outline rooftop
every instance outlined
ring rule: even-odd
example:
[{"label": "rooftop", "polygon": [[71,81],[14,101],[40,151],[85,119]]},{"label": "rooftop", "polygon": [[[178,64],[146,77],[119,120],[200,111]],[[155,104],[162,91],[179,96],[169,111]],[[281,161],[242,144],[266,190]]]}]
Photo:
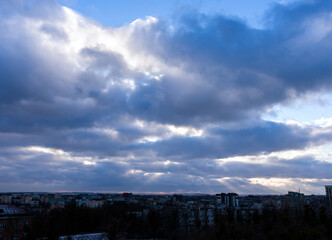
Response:
[{"label": "rooftop", "polygon": [[0,205],[0,216],[7,215],[18,215],[25,214],[25,211],[22,209],[18,208],[14,206],[8,205]]}]

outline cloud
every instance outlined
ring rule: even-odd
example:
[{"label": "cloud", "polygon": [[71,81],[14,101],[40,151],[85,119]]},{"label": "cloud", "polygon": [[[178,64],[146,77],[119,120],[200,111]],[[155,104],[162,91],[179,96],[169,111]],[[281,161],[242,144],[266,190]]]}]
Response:
[{"label": "cloud", "polygon": [[[2,75],[5,79],[1,85],[1,100],[5,103],[3,113],[16,108],[15,114],[23,114],[24,103],[35,109],[33,121],[41,121],[42,117],[38,113],[42,104],[53,113],[52,108],[61,117],[67,113],[61,109],[71,108],[79,109],[76,124],[80,122],[92,125],[106,117],[113,118],[128,114],[144,120],[179,125],[195,125],[228,121],[257,117],[272,105],[290,101],[304,94],[330,86],[329,57],[329,28],[324,27],[329,21],[326,8],[319,7],[323,1],[298,5],[279,5],[271,10],[269,28],[261,30],[251,28],[238,19],[231,19],[220,15],[210,16],[191,11],[181,18],[179,26],[171,28],[164,22],[151,18],[136,21],[119,29],[106,29],[87,20],[66,8],[50,6],[57,9],[58,15],[43,19],[43,24],[28,15],[23,14],[10,18],[12,23],[3,22],[2,30],[8,32],[2,40]],[[315,34],[306,35],[318,27],[322,28],[319,39],[313,39]],[[292,25],[287,23],[294,19],[300,27],[295,31],[291,31]],[[91,115],[91,108],[95,109],[94,118],[90,119],[84,115]],[[304,14],[306,8],[314,9],[316,13]],[[308,23],[309,17],[315,19],[314,23]],[[83,103],[91,103],[86,109]],[[82,103],[75,107],[70,104]],[[45,123],[49,127],[53,123]]]},{"label": "cloud", "polygon": [[[283,5],[277,4],[267,12],[265,29],[254,29],[241,20],[220,15],[209,15],[189,10],[174,21],[159,20],[153,17],[138,20],[119,28],[106,28],[65,7],[60,6],[54,1],[33,1],[13,0],[0,2],[0,146],[1,175],[3,182],[0,189],[47,189],[65,190],[164,191],[202,191],[207,188],[211,192],[221,189],[232,191],[239,185],[239,191],[250,191],[271,192],[277,189],[266,184],[266,179],[273,178],[308,184],[305,179],[319,179],[315,183],[329,181],[330,162],[320,162],[316,155],[288,160],[270,157],[258,164],[250,159],[242,162],[232,161],[220,165],[217,160],[232,157],[254,156],[289,150],[302,150],[331,142],[331,126],[306,125],[302,126],[261,120],[261,116],[273,106],[292,102],[309,94],[331,89],[331,17],[332,5],[327,1],[321,0]],[[36,151],[36,147],[54,150],[57,154]]]},{"label": "cloud", "polygon": [[325,132],[315,134],[315,127],[299,127],[295,125],[288,125],[280,123],[270,122],[261,122],[260,124],[249,128],[231,129],[224,129],[218,126],[208,129],[206,136],[194,137],[182,137],[178,136],[160,141],[150,143],[143,146],[140,144],[137,146],[156,151],[157,155],[168,157],[174,156],[181,157],[185,159],[190,159],[206,157],[215,158],[222,158],[239,155],[253,155],[263,153],[268,153],[296,149],[303,149],[312,145],[319,145],[331,141],[330,134],[331,129],[325,129]]},{"label": "cloud", "polygon": [[[168,73],[157,86],[151,85],[152,90],[147,92],[158,92],[158,101],[167,102],[167,119],[161,114],[156,114],[160,121],[190,121],[220,121],[247,117],[249,113],[260,114],[265,108],[274,104],[293,100],[298,97],[309,92],[320,90],[324,87],[330,88],[331,84],[330,59],[330,31],[329,24],[331,20],[328,13],[331,11],[330,4],[325,1],[316,1],[309,3],[282,5],[278,5],[270,11],[269,23],[266,29],[252,29],[244,22],[218,15],[212,16],[191,12],[181,18],[180,27],[170,30],[162,23],[155,24],[152,31],[137,31],[135,41],[140,43],[139,48],[143,52],[152,54],[168,67]],[[154,108],[150,108],[145,117],[155,119]],[[155,95],[146,95],[147,89],[141,94],[156,99]],[[175,68],[177,75],[171,75]]]},{"label": "cloud", "polygon": [[[101,159],[77,156],[62,152],[37,147],[33,148],[9,149],[1,150],[0,186],[3,191],[25,191],[29,189],[33,191],[116,191],[151,192],[202,192],[213,193],[223,191],[234,191],[246,194],[281,193],[290,189],[295,190],[300,186],[305,193],[320,193],[322,185],[332,183],[328,176],[331,169],[331,163],[317,161],[309,158],[292,160],[274,159],[263,164],[251,163],[228,162],[221,165],[214,161],[205,160],[179,164],[174,162],[159,162],[154,159],[143,159],[130,162],[109,159]],[[87,162],[95,162],[95,164],[87,164]]]}]

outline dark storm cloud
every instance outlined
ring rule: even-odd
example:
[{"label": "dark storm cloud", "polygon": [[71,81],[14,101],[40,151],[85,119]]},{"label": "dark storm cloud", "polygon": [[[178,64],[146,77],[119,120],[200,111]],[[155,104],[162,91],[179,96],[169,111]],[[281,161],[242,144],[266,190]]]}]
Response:
[{"label": "dark storm cloud", "polygon": [[[299,157],[289,160],[267,156],[264,161],[250,161],[244,157],[240,158],[241,161],[233,159],[214,160],[204,159],[193,160],[189,162],[183,162],[180,164],[164,164],[164,162],[159,162],[155,159],[148,159],[139,161],[135,161],[132,165],[135,169],[139,169],[145,172],[158,172],[165,173],[182,174],[206,178],[204,179],[227,178],[294,178],[309,179],[316,178],[329,179],[332,166],[332,162],[319,161],[312,156]],[[148,162],[151,164],[146,164]]]},{"label": "dark storm cloud", "polygon": [[[251,178],[275,178],[295,178],[298,183],[306,179],[314,179],[310,183],[306,183],[307,187],[312,185],[314,187],[318,184],[325,184],[318,179],[328,178],[332,167],[331,163],[318,161],[310,157],[291,160],[275,159],[266,163],[247,163],[235,161],[230,161],[220,165],[213,161],[205,160],[206,164],[200,161],[178,165],[170,165],[163,167],[152,166],[159,164],[150,158],[147,165],[145,161],[127,164],[105,161],[97,161],[95,165],[83,165],[85,158],[61,159],[56,160],[59,156],[41,152],[32,152],[24,149],[18,150],[5,149],[0,151],[0,161],[1,165],[0,172],[1,188],[5,191],[25,191],[29,189],[48,191],[52,190],[101,191],[168,192],[202,192],[238,191],[244,193],[276,193],[268,187],[258,184],[252,184]],[[217,179],[224,179],[220,183]]]},{"label": "dark storm cloud", "polygon": [[307,127],[305,128],[294,125],[286,125],[281,123],[269,122],[261,122],[260,125],[249,128],[237,129],[230,130],[219,128],[213,128],[208,131],[209,135],[205,137],[176,137],[154,143],[137,146],[140,147],[154,149],[158,155],[166,157],[177,156],[184,159],[188,159],[208,157],[213,158],[223,158],[238,155],[250,155],[295,149],[302,149],[308,146],[322,144],[331,141],[331,130],[318,134],[313,134],[313,130],[318,130],[314,128]]},{"label": "dark storm cloud", "polygon": [[[288,101],[312,91],[320,90],[324,87],[331,88],[331,35],[328,26],[331,21],[329,14],[331,10],[331,4],[326,0],[306,3],[286,5],[276,5],[270,12],[268,16],[268,24],[266,29],[253,29],[241,20],[228,18],[220,15],[209,16],[193,12],[179,18],[181,26],[170,32],[163,22],[154,25],[151,31],[137,31],[136,35],[141,41],[138,49],[154,54],[171,66],[181,68],[187,75],[188,81],[178,81],[178,76],[166,75],[161,83],[155,83],[133,94],[133,103],[137,108],[137,114],[147,119],[177,123],[211,121],[235,119],[247,116],[248,113],[256,114],[272,104]],[[133,43],[136,49],[137,37]],[[137,99],[143,99],[144,104]]]},{"label": "dark storm cloud", "polygon": [[[267,122],[261,122],[260,126],[250,128],[236,129],[232,130],[219,128],[207,128],[205,135],[199,136],[179,136],[167,137],[167,130],[150,126],[143,128],[139,128],[128,123],[123,124],[117,123],[119,127],[109,130],[95,128],[93,129],[69,129],[61,131],[45,131],[42,133],[31,132],[23,134],[7,133],[0,134],[0,144],[3,146],[43,146],[62,150],[83,156],[116,157],[116,156],[127,157],[133,154],[139,158],[152,155],[159,158],[174,160],[182,162],[189,162],[196,159],[219,158],[225,158],[233,156],[238,156],[262,154],[295,149],[300,150],[311,146],[315,146],[327,143],[331,140],[331,133],[332,129],[326,129],[321,133],[314,133],[321,129],[317,127],[299,127],[295,125],[286,125],[281,123]],[[140,140],[147,136],[163,136],[166,138],[155,142],[143,141]],[[206,160],[202,161],[207,164]]]},{"label": "dark storm cloud", "polygon": [[[15,121],[18,117],[27,119],[25,128],[33,128],[33,124],[42,127],[60,127],[91,126],[104,119],[114,119],[127,114],[144,119],[165,123],[186,125],[225,121],[234,121],[259,115],[268,107],[274,104],[290,101],[306,93],[330,86],[331,53],[329,29],[317,37],[314,31],[322,24],[332,22],[328,15],[331,10],[330,4],[324,1],[290,5],[278,5],[270,10],[268,28],[260,30],[251,28],[243,21],[218,15],[208,16],[193,11],[181,17],[177,26],[171,32],[166,22],[152,23],[148,28],[132,26],[131,45],[132,51],[143,56],[154,56],[169,66],[176,68],[183,73],[166,71],[160,81],[149,79],[141,72],[130,69],[121,54],[103,50],[102,48],[83,48],[80,55],[87,63],[85,70],[75,68],[68,58],[44,46],[40,46],[40,39],[27,31],[24,27],[16,29],[4,22],[1,25],[2,36],[1,41],[0,73],[2,81],[0,91],[2,122],[8,122],[2,127],[3,131],[24,124]],[[68,43],[68,34],[61,27],[52,25],[52,19],[60,21],[65,19],[59,6],[52,2],[37,6],[41,12],[56,9],[53,15],[43,18],[46,22],[40,27],[40,31],[61,42],[65,47]],[[31,18],[32,5],[21,1],[12,1],[12,4],[4,4],[4,9]],[[133,79],[136,85],[135,90],[131,90],[120,84],[123,79]],[[104,91],[110,81],[114,82]],[[21,14],[22,9],[30,14]],[[92,104],[86,107],[87,100]],[[53,116],[51,121],[47,116]],[[316,24],[315,19],[321,21]]]}]

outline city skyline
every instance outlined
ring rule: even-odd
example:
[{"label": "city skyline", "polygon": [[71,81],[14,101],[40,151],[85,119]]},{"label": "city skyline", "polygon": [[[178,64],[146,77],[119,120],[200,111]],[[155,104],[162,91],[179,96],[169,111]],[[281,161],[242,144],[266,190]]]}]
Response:
[{"label": "city skyline", "polygon": [[325,0],[278,1],[262,0],[252,3],[245,1],[199,1],[175,0],[162,2],[151,0],[119,1],[58,0],[10,0],[0,2],[0,192],[78,192],[199,193],[236,192],[240,194],[282,194],[300,189],[303,194],[325,194],[324,185],[332,185],[332,70],[332,2]]}]

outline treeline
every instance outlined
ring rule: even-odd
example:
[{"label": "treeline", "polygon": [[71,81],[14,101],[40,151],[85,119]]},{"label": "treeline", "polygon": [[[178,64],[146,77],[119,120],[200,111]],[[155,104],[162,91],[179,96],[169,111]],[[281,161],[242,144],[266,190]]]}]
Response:
[{"label": "treeline", "polygon": [[330,215],[329,217],[324,206],[316,213],[310,206],[306,205],[303,211],[296,212],[289,209],[278,210],[275,208],[265,208],[261,214],[254,212],[244,217],[240,212],[236,214],[232,211],[228,211],[228,214],[224,215],[217,215],[215,227],[205,230],[199,230],[189,238],[192,239],[220,239],[249,240],[253,239],[258,240],[315,240],[332,239],[332,220]]},{"label": "treeline", "polygon": [[179,228],[177,219],[178,215],[177,209],[171,208],[160,210],[151,209],[143,216],[137,216],[136,212],[143,212],[142,206],[135,204],[118,203],[98,208],[93,208],[77,207],[74,203],[66,205],[64,209],[52,209],[51,211],[40,214],[35,217],[32,223],[29,235],[29,239],[41,239],[46,236],[49,240],[56,239],[60,236],[87,233],[93,233],[106,232],[110,240],[117,239],[135,239],[160,238],[167,239],[170,237],[183,237],[178,231]]},{"label": "treeline", "polygon": [[56,209],[37,215],[34,219],[30,229],[28,239],[39,239],[46,237],[49,239],[57,239],[59,236],[85,233],[106,232],[110,239],[189,239],[197,240],[202,239],[248,240],[252,239],[259,240],[264,240],[268,239],[275,240],[309,240],[313,239],[317,240],[332,239],[332,221],[331,217],[323,206],[317,213],[309,206],[305,206],[304,210],[300,212],[295,212],[288,210],[279,210],[275,208],[265,208],[261,214],[254,212],[243,215],[240,211],[228,210],[226,214],[215,214],[215,226],[201,226],[200,222],[193,226],[181,226],[179,223],[179,210],[170,206],[161,210],[151,209],[142,216],[137,216],[134,212],[143,212],[142,206],[133,204],[118,203],[100,208],[90,208],[76,207],[75,204],[69,204],[63,209]]}]

